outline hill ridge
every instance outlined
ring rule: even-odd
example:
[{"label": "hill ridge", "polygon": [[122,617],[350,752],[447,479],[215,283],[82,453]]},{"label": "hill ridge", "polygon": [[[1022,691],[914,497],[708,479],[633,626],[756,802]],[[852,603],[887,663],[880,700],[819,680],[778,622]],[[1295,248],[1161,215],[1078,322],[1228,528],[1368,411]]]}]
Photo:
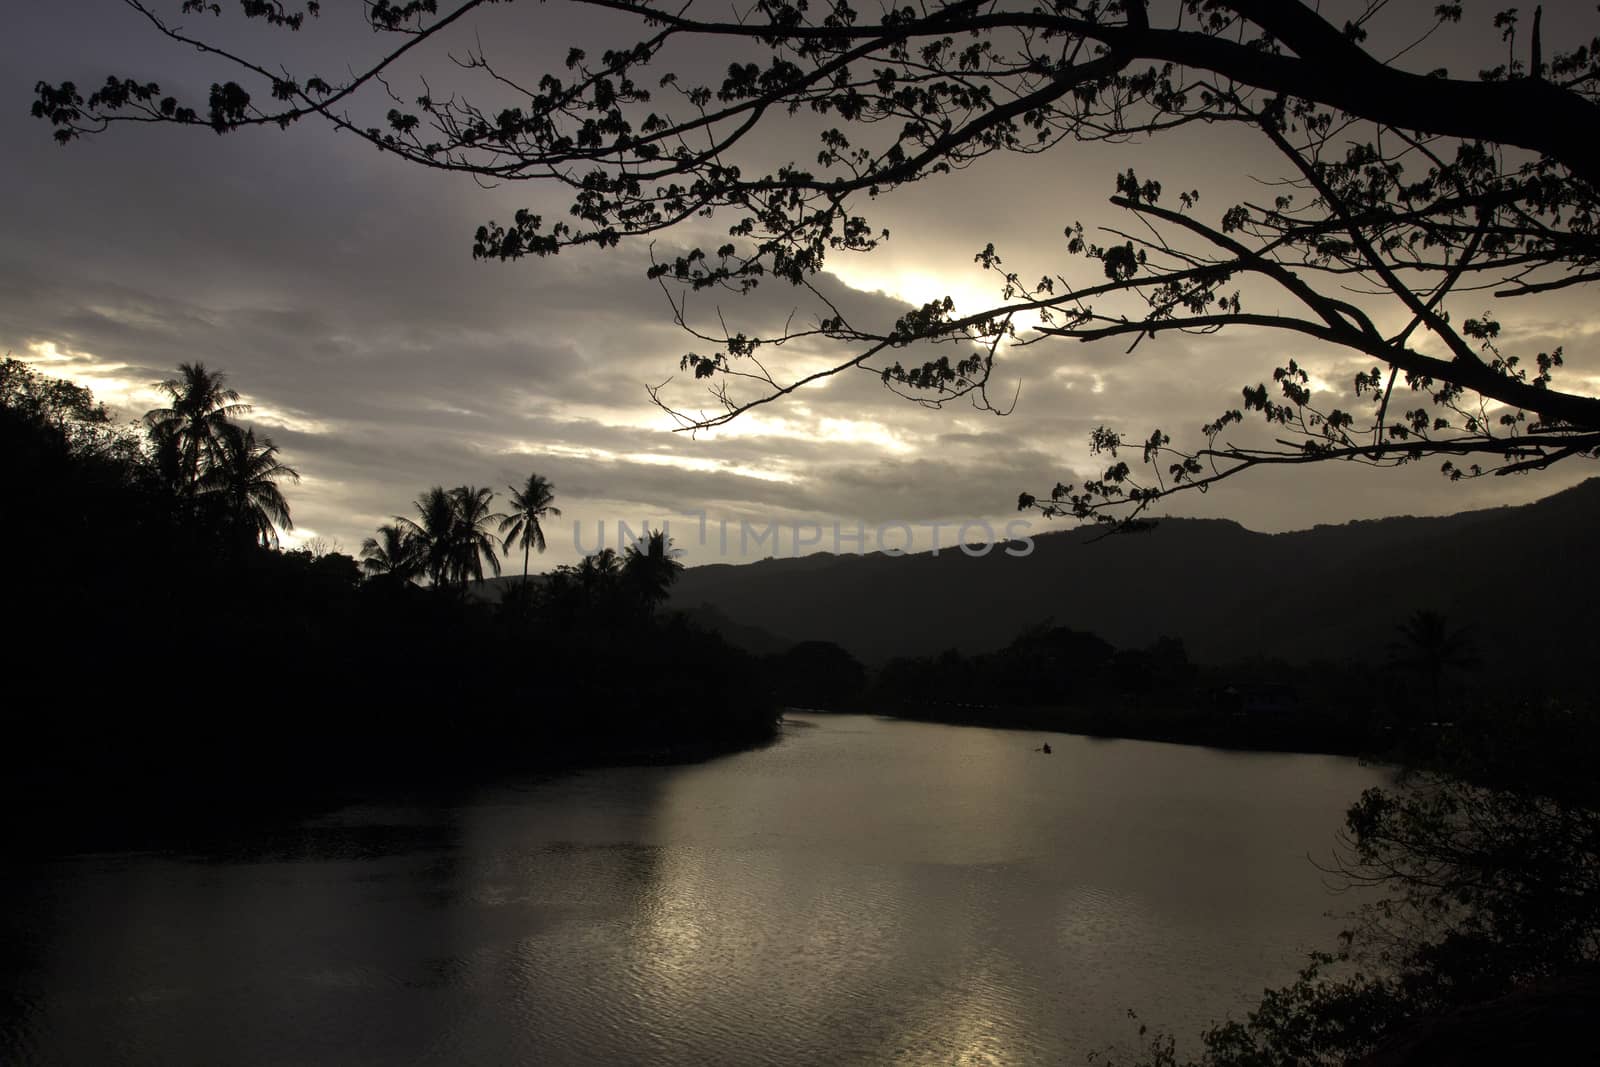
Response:
[{"label": "hill ridge", "polygon": [[1557,615],[1574,623],[1559,641],[1506,626],[1504,593],[1528,586],[1527,561],[1507,547],[1538,549],[1554,559],[1583,559],[1600,515],[1599,476],[1529,504],[1494,506],[1442,516],[1393,516],[1272,533],[1253,531],[1228,518],[1164,519],[1146,533],[1102,538],[1098,529],[1077,527],[1033,535],[1034,551],[1025,558],[965,555],[957,546],[896,556],[822,553],[688,568],[674,591],[672,606],[691,610],[705,605],[729,620],[791,642],[814,639],[834,640],[870,663],[953,648],[968,654],[1002,647],[1025,627],[1047,620],[1093,632],[1122,647],[1143,646],[1162,636],[1178,636],[1197,660],[1218,661],[1260,656],[1299,660],[1373,655],[1392,637],[1393,624],[1422,607],[1483,628],[1503,655],[1529,657],[1532,664],[1586,651],[1575,646],[1587,630],[1578,604],[1596,592],[1596,575],[1579,568],[1564,577]]}]

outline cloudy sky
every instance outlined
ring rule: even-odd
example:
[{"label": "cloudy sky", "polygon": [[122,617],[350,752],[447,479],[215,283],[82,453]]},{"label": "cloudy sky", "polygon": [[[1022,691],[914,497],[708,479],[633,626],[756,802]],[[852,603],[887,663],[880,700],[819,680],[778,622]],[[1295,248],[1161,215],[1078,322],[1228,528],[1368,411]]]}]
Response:
[{"label": "cloudy sky", "polygon": [[[492,189],[411,168],[322,127],[235,132],[122,127],[62,149],[27,111],[37,79],[93,84],[111,72],[202,90],[220,71],[157,37],[118,0],[20,0],[0,41],[0,204],[0,349],[83,383],[128,415],[156,405],[152,384],[189,360],[224,370],[255,406],[254,420],[304,477],[289,493],[300,537],[333,538],[348,551],[431,484],[508,486],[535,470],[553,480],[566,517],[552,528],[546,565],[575,559],[574,522],[592,549],[598,524],[670,522],[692,565],[723,558],[716,534],[700,545],[694,513],[732,524],[728,555],[740,556],[738,523],[843,526],[878,524],[1013,520],[1015,496],[1095,471],[1086,440],[1095,425],[1191,432],[1291,355],[1340,385],[1358,368],[1334,355],[1242,333],[1203,340],[1170,336],[1126,356],[1121,345],[1042,344],[1007,356],[995,378],[997,394],[1018,390],[1015,410],[1004,418],[961,406],[929,411],[891,395],[868,373],[835,378],[707,435],[678,434],[644,389],[673,376],[683,352],[707,348],[674,325],[663,292],[645,277],[645,245],[503,265],[471,261],[472,230],[525,204],[559,214],[560,199],[533,187]],[[1087,268],[1067,261],[1059,234],[1070,222],[1121,223],[1104,201],[1120,168],[1199,190],[1216,213],[1250,180],[1278,170],[1260,146],[1194,131],[1145,147],[1074,146],[1033,159],[1000,158],[878,202],[871,217],[894,234],[880,253],[840,263],[823,284],[858,321],[890,324],[907,306],[948,294],[973,310],[994,286],[971,262],[990,240],[1025,274]],[[1349,467],[1245,477],[1206,495],[1175,498],[1168,513],[1233,517],[1253,529],[1278,530],[1394,514],[1433,514],[1539,498],[1591,475],[1592,465],[1450,486],[1431,463],[1389,473]],[[604,41],[606,27],[545,4],[492,8],[478,32],[527,69],[558,61],[570,44]],[[1581,301],[1554,299],[1503,313],[1511,348],[1528,353],[1566,344],[1571,387],[1599,373],[1593,325]],[[790,314],[815,315],[795,293],[771,287],[750,298],[691,296],[691,317],[769,331]],[[351,34],[339,0],[297,45],[326,56],[373,43]],[[1489,6],[1468,4],[1468,24],[1434,51],[1479,47]],[[759,150],[812,159],[815,142],[766,140]],[[698,408],[704,394],[680,377],[666,391],[679,406]],[[802,348],[785,353],[793,367],[831,353]],[[1546,20],[1559,31],[1565,9],[1547,3]],[[683,57],[689,64],[726,61],[715,54]]]}]

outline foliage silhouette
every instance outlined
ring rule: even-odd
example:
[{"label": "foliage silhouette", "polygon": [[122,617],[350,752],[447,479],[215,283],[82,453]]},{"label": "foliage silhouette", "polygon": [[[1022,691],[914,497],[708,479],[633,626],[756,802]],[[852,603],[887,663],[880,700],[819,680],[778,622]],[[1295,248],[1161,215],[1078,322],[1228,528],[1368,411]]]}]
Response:
[{"label": "foliage silhouette", "polygon": [[144,419],[156,447],[158,460],[174,485],[190,496],[200,493],[207,470],[227,463],[225,451],[234,420],[250,411],[237,391],[225,385],[225,374],[208,371],[202,363],[184,363],[179,365],[179,376],[159,383],[158,387],[170,400],[169,406],[146,412]]},{"label": "foliage silhouette", "polygon": [[456,547],[457,510],[451,493],[440,486],[433,486],[414,502],[418,519],[395,516],[395,525],[402,530],[423,572],[434,587],[443,589],[454,576],[453,560]]},{"label": "foliage silhouette", "polygon": [[501,569],[493,538],[486,528],[492,523],[503,521],[505,517],[490,510],[494,494],[487,488],[460,486],[449,490],[434,485],[414,502],[419,517],[415,520],[397,516],[395,523],[425,575],[436,588],[464,589],[468,582],[483,579],[483,561],[487,560],[493,574],[498,576]]},{"label": "foliage silhouette", "polygon": [[278,450],[269,437],[258,442],[253,430],[230,425],[222,431],[217,459],[200,478],[200,493],[215,494],[223,500],[228,516],[253,540],[268,548],[277,547],[279,541],[277,529],[292,530],[293,524],[288,505],[276,483],[283,478],[298,482],[299,474],[278,459]]},{"label": "foliage silhouette", "polygon": [[500,532],[504,537],[502,548],[508,552],[514,543],[520,543],[524,553],[524,579],[528,576],[529,554],[530,547],[544,554],[547,544],[541,520],[561,516],[561,510],[554,506],[554,488],[548,480],[536,473],[531,473],[522,489],[510,486],[512,510],[500,521]]},{"label": "foliage silhouette", "polygon": [[[817,292],[817,319],[770,336],[695,325],[670,288],[675,317],[714,350],[684,355],[681,369],[712,385],[717,413],[682,417],[686,430],[718,424],[830,374],[866,368],[894,390],[933,406],[964,398],[989,409],[987,383],[1008,350],[1052,339],[1154,341],[1170,333],[1250,329],[1362,360],[1346,395],[1320,398],[1303,359],[1289,359],[1184,444],[1160,428],[1135,434],[1101,426],[1090,445],[1110,461],[1098,478],[1019,496],[1019,506],[1092,519],[1130,519],[1168,493],[1204,488],[1256,467],[1341,461],[1388,466],[1434,457],[1451,478],[1531,470],[1600,449],[1600,396],[1554,384],[1564,351],[1506,351],[1496,308],[1540,292],[1586,289],[1600,279],[1600,149],[1588,132],[1600,124],[1600,47],[1585,30],[1546,50],[1540,23],[1503,10],[1479,32],[1505,59],[1469,77],[1406,66],[1418,55],[1400,5],[1366,3],[1343,25],[1304,0],[1122,0],[1001,8],[960,0],[879,11],[840,2],[817,8],[791,0],[738,3],[727,17],[638,0],[570,0],[572,9],[603,8],[621,36],[597,58],[573,47],[562,71],[539,74],[505,65],[481,43],[454,57],[462,86],[427,86],[409,103],[393,89],[400,67],[491,12],[482,1],[369,5],[366,21],[396,47],[335,77],[289,50],[272,58],[245,56],[164,19],[144,0],[129,0],[158,36],[205,51],[224,71],[206,103],[182,101],[152,81],[114,75],[86,96],[73,82],[37,83],[33,111],[63,143],[120,124],[177,124],[218,132],[318,118],[410,163],[492,182],[551,182],[572,189],[571,215],[555,222],[527,209],[477,230],[474,255],[502,260],[651,236],[721,211],[729,239],[661,259],[649,271],[665,285],[743,291],[774,277],[809,290],[833,254],[873,251],[888,235],[862,212],[872,199],[996,155],[1050,152],[1069,142],[1158,138],[1182,126],[1256,138],[1281,161],[1270,202],[1243,201],[1202,216],[1198,189],[1125,170],[1110,201],[1130,225],[1066,228],[1066,254],[1081,265],[1030,281],[1009,268],[992,243],[974,261],[995,275],[1000,298],[992,307],[960,310],[937,296],[892,323],[852,322]],[[819,151],[775,167],[749,163],[763,141],[802,114],[815,115]],[[768,353],[799,337],[828,338],[842,347],[832,366],[785,375]],[[244,4],[242,16],[310,33],[317,5]],[[740,50],[726,70],[701,81],[693,55],[708,46]],[[1437,4],[1420,37],[1456,31],[1464,6]],[[926,359],[901,354],[920,343],[953,345],[954,353]],[[1247,416],[1257,420],[1261,443],[1230,437]]]},{"label": "foliage silhouette", "polygon": [[231,527],[245,542],[276,549],[279,529],[293,530],[290,508],[277,483],[283,479],[298,482],[300,474],[280,460],[276,446],[267,436],[257,440],[254,430],[233,421],[251,410],[238,391],[226,385],[224,373],[209,371],[201,363],[180,364],[178,376],[157,384],[170,401],[169,406],[148,411],[142,418],[152,444],[152,465],[169,487],[186,499],[197,516],[210,516],[203,521]]},{"label": "foliage silhouette", "polygon": [[483,561],[487,560],[494,575],[498,576],[501,570],[494,539],[486,529],[490,524],[503,522],[506,517],[490,510],[494,494],[487,488],[460,486],[451,491],[451,499],[455,513],[450,550],[451,574],[457,583],[464,586],[470,580],[483,580]]},{"label": "foliage silhouette", "polygon": [[[87,390],[45,378],[18,360],[0,362],[0,493],[20,514],[50,516],[52,547],[74,562],[67,568],[19,567],[7,592],[19,633],[7,647],[16,664],[7,693],[20,707],[62,708],[62,714],[12,716],[0,758],[0,779],[23,796],[107,793],[130,809],[164,790],[189,807],[200,784],[209,803],[237,795],[297,797],[328,786],[379,780],[419,782],[619,758],[664,758],[714,752],[771,739],[777,717],[752,658],[674,617],[649,617],[616,595],[569,620],[542,601],[514,616],[457,593],[493,548],[491,492],[470,487],[423,493],[418,523],[386,525],[367,547],[365,566],[337,551],[269,549],[260,523],[288,516],[276,483],[288,474],[273,446],[227,420],[211,420],[221,460],[202,459],[199,487],[171,479],[149,434],[115,426]],[[192,700],[129,704],[135,681],[175,670],[201,673],[220,691],[248,685],[256,701],[234,701],[227,716]],[[38,550],[38,528],[0,522],[0,549],[16,560]],[[536,647],[560,669],[485,670],[481,663],[520,663]],[[448,596],[417,588],[408,578],[433,573]],[[143,625],[149,619],[185,619],[176,641],[170,627]],[[441,531],[439,551],[424,537],[431,523]]]},{"label": "foliage silhouette", "polygon": [[611,548],[603,548],[598,551],[584,557],[575,568],[561,568],[557,573],[558,588],[554,591],[559,593],[560,579],[564,577],[571,579],[565,585],[575,587],[585,603],[608,612],[614,612],[620,609],[619,594],[621,569],[621,559]]},{"label": "foliage silhouette", "polygon": [[68,381],[42,377],[23,361],[8,356],[0,364],[0,406],[13,423],[35,425],[46,435],[59,439],[61,444],[77,455],[94,455],[119,444],[126,438],[112,429],[110,412],[103,405],[95,402],[91,391]]},{"label": "foliage silhouette", "polygon": [[547,576],[537,592],[538,603],[553,617],[586,624],[632,625],[631,620],[652,620],[684,568],[664,531],[647,531],[621,555],[606,547],[584,557],[575,565],[560,566]]},{"label": "foliage silhouette", "polygon": [[866,669],[853,655],[836,644],[824,641],[807,641],[796,644],[780,655],[768,658],[768,669],[781,702],[787,706],[810,709],[841,711],[862,710],[868,679]]},{"label": "foliage silhouette", "polygon": [[1600,944],[1600,800],[1592,759],[1600,743],[1600,721],[1592,707],[1580,709],[1504,704],[1464,724],[1424,770],[1408,772],[1394,787],[1367,791],[1349,811],[1339,852],[1326,869],[1336,885],[1362,885],[1383,891],[1360,909],[1335,951],[1315,953],[1296,982],[1267,992],[1245,1018],[1206,1031],[1198,1057],[1179,1060],[1169,1039],[1154,1041],[1134,1062],[1153,1067],[1186,1063],[1202,1067],[1312,1067],[1361,1064],[1567,1062],[1587,1055]]},{"label": "foliage silhouette", "polygon": [[640,538],[626,547],[621,560],[620,575],[629,593],[646,614],[653,614],[670,595],[671,588],[683,569],[683,563],[677,558],[679,554],[664,530],[647,530]]},{"label": "foliage silhouette", "polygon": [[409,536],[398,523],[379,525],[376,537],[367,537],[361,547],[362,570],[374,577],[384,576],[400,583],[409,583],[421,572],[422,566],[417,541]]}]

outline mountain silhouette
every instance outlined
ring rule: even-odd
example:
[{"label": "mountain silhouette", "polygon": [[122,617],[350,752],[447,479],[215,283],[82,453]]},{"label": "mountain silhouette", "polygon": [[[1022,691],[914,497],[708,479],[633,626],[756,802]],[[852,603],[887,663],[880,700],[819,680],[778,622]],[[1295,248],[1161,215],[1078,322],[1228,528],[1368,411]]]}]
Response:
[{"label": "mountain silhouette", "polygon": [[1278,534],[1255,533],[1227,520],[1165,519],[1147,532],[1106,537],[1101,529],[1072,528],[1035,536],[1032,555],[1012,558],[997,547],[985,557],[971,558],[957,549],[903,556],[826,554],[689,568],[674,589],[670,607],[720,621],[735,644],[756,633],[763,653],[776,641],[832,640],[871,665],[902,655],[928,655],[951,647],[967,655],[1003,647],[1028,626],[1045,621],[1097,634],[1119,647],[1141,647],[1165,635],[1180,638],[1196,662],[1229,662],[1262,657],[1301,662],[1323,659],[1382,659],[1400,620],[1422,608],[1472,627],[1486,656],[1527,671],[1574,668],[1593,651],[1588,613],[1600,586],[1593,555],[1600,510],[1600,477],[1534,503],[1427,518],[1405,517],[1358,521]]}]

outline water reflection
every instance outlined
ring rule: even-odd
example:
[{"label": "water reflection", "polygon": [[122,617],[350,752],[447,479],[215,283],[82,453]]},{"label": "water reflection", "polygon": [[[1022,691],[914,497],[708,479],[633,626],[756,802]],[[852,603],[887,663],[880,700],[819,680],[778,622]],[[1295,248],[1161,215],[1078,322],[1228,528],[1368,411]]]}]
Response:
[{"label": "water reflection", "polygon": [[1036,735],[854,718],[820,718],[772,748],[685,768],[613,768],[413,805],[368,804],[246,831],[212,849],[183,848],[24,863],[4,893],[7,969],[0,1061],[300,1063],[481,1062],[980,1063],[1069,1060],[1131,1034],[1126,1008],[1190,1034],[1294,971],[1302,949],[1328,942],[1330,901],[1304,853],[1327,846],[1344,807],[1378,775],[1345,759],[1231,754],[1172,746],[1053,737],[1054,756],[1036,755]]}]

